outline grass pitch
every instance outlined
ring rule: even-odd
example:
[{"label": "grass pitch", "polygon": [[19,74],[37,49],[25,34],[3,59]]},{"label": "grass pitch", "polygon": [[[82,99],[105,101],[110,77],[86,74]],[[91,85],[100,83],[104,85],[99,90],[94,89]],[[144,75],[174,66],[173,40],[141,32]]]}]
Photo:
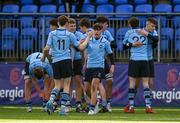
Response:
[{"label": "grass pitch", "polygon": [[51,122],[56,123],[56,122],[60,123],[65,122],[65,123],[72,122],[70,123],[83,122],[87,123],[90,122],[95,122],[93,123],[100,122],[104,123],[109,122],[122,122],[120,123],[129,122],[144,122],[142,123],[149,122],[155,122],[153,123],[160,122],[180,122],[180,109],[161,107],[163,108],[155,108],[156,113],[154,114],[147,114],[144,112],[144,108],[136,108],[135,110],[135,114],[128,114],[124,113],[122,107],[114,107],[112,113],[99,113],[95,115],[91,116],[88,116],[87,113],[76,113],[73,108],[73,112],[69,113],[69,115],[65,116],[59,116],[58,112],[53,113],[52,115],[48,115],[47,113],[42,111],[41,107],[33,107],[33,111],[31,113],[27,113],[25,107],[15,106],[17,107],[7,106],[0,106],[0,122],[15,122],[19,123],[23,122],[27,123],[31,122],[32,123],[47,123]]}]

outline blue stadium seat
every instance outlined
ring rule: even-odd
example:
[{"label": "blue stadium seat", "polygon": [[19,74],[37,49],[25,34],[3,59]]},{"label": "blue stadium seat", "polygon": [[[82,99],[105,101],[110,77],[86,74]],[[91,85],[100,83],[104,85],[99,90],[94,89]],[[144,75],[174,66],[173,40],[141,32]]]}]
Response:
[{"label": "blue stadium seat", "polygon": [[176,51],[180,52],[180,29],[177,29],[175,33],[175,51]]},{"label": "blue stadium seat", "polygon": [[127,4],[128,2],[128,0],[115,0],[115,2],[114,0],[115,4]]},{"label": "blue stadium seat", "polygon": [[[65,13],[65,9],[64,5],[60,5],[58,9],[58,12],[63,13]],[[72,5],[72,12],[75,12],[76,6],[74,5]]]},{"label": "blue stadium seat", "polygon": [[[116,8],[115,12],[118,13],[133,13],[133,6],[129,4],[124,4],[126,5],[118,5]],[[122,20],[127,19],[133,15],[117,15],[114,17],[118,17],[118,19]]]},{"label": "blue stadium seat", "polygon": [[180,28],[180,17],[179,16],[175,16],[174,18],[173,16],[173,22],[175,22],[171,24],[174,24],[175,29],[176,28]]},{"label": "blue stadium seat", "polygon": [[84,4],[82,8],[82,13],[95,13],[95,6],[93,5],[88,4]]},{"label": "blue stadium seat", "polygon": [[[178,16],[174,16],[173,18],[173,22],[175,22],[171,24],[175,24],[174,25],[175,28],[179,28],[180,26],[180,17]],[[180,11],[180,5],[175,5],[174,10],[174,12],[179,13]]]},{"label": "blue stadium seat", "polygon": [[44,17],[46,18],[41,17],[39,20],[39,27],[42,28],[43,24],[43,19],[45,19],[45,24],[46,28],[49,28],[49,23],[50,19],[54,18],[52,17]]},{"label": "blue stadium seat", "polygon": [[114,38],[115,34],[115,29],[114,28],[110,28],[109,26],[108,30],[112,35]]},{"label": "blue stadium seat", "polygon": [[109,1],[107,0],[96,0],[95,3],[98,4],[108,4]]},{"label": "blue stadium seat", "polygon": [[[40,34],[39,41],[39,49],[42,50],[44,48],[42,38],[43,40],[42,35],[42,31],[40,31],[40,32],[39,36]],[[45,43],[47,39],[50,31],[50,28],[46,28],[45,32],[46,36],[45,39],[46,37],[45,41]],[[44,45],[45,45],[45,44],[44,43]]]},{"label": "blue stadium seat", "polygon": [[167,51],[169,47],[170,41],[173,41],[173,36],[174,32],[172,28],[161,28],[161,38],[160,42],[161,50],[163,51]]},{"label": "blue stadium seat", "polygon": [[91,4],[90,1],[91,0],[84,0],[84,4]]},{"label": "blue stadium seat", "polygon": [[[113,13],[114,11],[114,6],[110,4],[105,4],[107,5],[101,5],[97,6],[96,11],[98,13]],[[113,17],[113,15],[104,15],[108,17]]]},{"label": "blue stadium seat", "polygon": [[[148,4],[140,4],[142,5],[137,5],[135,9],[135,12],[140,13],[151,13],[152,11],[152,5]],[[140,20],[140,26],[145,26],[146,22],[146,17],[148,16],[138,16]]]},{"label": "blue stadium seat", "polygon": [[40,8],[40,12],[43,13],[56,13],[56,6],[54,5],[41,5]]},{"label": "blue stadium seat", "polygon": [[63,0],[58,0],[58,4],[63,4],[62,1]]},{"label": "blue stadium seat", "polygon": [[21,5],[30,5],[34,4],[34,0],[20,0]]},{"label": "blue stadium seat", "polygon": [[20,49],[23,50],[33,50],[33,39],[22,39],[20,43]]},{"label": "blue stadium seat", "polygon": [[37,28],[25,28],[21,30],[21,33],[22,39],[31,39],[36,40],[37,38],[38,32]]},{"label": "blue stadium seat", "polygon": [[147,0],[134,0],[134,4],[147,4]]},{"label": "blue stadium seat", "polygon": [[50,0],[39,0],[40,2],[40,4],[51,4],[53,2]]},{"label": "blue stadium seat", "polygon": [[1,43],[0,41],[1,47],[1,49],[4,50],[12,50],[10,51],[15,50],[15,41],[17,40],[13,39],[2,39]]},{"label": "blue stadium seat", "polygon": [[22,17],[20,18],[21,26],[22,28],[33,27],[33,17]]},{"label": "blue stadium seat", "polygon": [[64,5],[60,5],[58,9],[58,12],[63,13],[65,13],[65,9]]},{"label": "blue stadium seat", "polygon": [[180,0],[172,0],[172,3],[175,5],[180,4]]},{"label": "blue stadium seat", "polygon": [[38,12],[38,6],[36,5],[24,5],[23,7],[22,5],[21,12],[26,13],[34,13]]},{"label": "blue stadium seat", "polygon": [[8,5],[4,5],[2,11],[2,12],[11,13],[18,13],[19,11],[19,6],[15,4],[6,4]]},{"label": "blue stadium seat", "polygon": [[15,41],[18,40],[19,33],[19,29],[17,28],[6,28],[2,30],[2,43],[1,41],[2,50],[15,50]]},{"label": "blue stadium seat", "polygon": [[10,27],[3,29],[2,32],[2,37],[8,39],[17,39],[19,35],[19,29],[17,28],[8,28]]},{"label": "blue stadium seat", "polygon": [[128,30],[130,28],[121,28],[117,30],[116,40],[117,46],[118,51],[122,51],[123,49],[123,40],[125,36],[125,34]]},{"label": "blue stadium seat", "polygon": [[[169,4],[159,4],[155,6],[154,11],[154,12],[165,13],[171,13],[172,11],[172,6]],[[161,25],[162,27],[166,27],[167,23],[167,21],[166,16],[161,16]],[[157,18],[157,17],[156,16],[156,18]]]}]

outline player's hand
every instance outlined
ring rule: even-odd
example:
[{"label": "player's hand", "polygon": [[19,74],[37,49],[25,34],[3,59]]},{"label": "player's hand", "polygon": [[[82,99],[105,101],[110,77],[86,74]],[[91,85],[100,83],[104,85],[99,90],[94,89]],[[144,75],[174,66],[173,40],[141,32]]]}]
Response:
[{"label": "player's hand", "polygon": [[143,43],[139,41],[137,41],[133,43],[132,46],[139,47],[143,45]]},{"label": "player's hand", "polygon": [[138,29],[140,30],[136,30],[136,32],[142,35],[147,36],[148,34],[148,32],[143,29]]},{"label": "player's hand", "polygon": [[90,31],[92,32],[88,32],[87,36],[90,38],[93,36],[94,32],[95,31]]},{"label": "player's hand", "polygon": [[113,74],[114,72],[114,65],[111,65],[110,69],[110,73]]}]

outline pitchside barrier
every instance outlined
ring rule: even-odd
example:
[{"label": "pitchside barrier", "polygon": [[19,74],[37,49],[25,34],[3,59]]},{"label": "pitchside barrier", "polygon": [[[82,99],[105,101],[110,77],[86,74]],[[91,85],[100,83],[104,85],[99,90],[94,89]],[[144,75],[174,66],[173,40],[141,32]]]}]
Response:
[{"label": "pitchside barrier", "polygon": [[[90,19],[92,26],[95,22],[95,18],[101,14],[99,13],[69,13],[71,14],[63,13],[0,13],[1,18],[0,19],[0,59],[6,61],[21,61],[30,54],[37,51],[42,51],[43,47],[45,46],[48,35],[50,31],[49,26],[49,20],[59,16],[65,14],[74,18],[79,22],[80,18],[86,17]],[[166,61],[171,62],[175,62],[180,61],[180,20],[180,13],[102,13],[109,18],[109,26],[108,30],[111,32],[117,44],[117,49],[114,49],[115,57],[117,62],[123,62],[129,60],[129,51],[124,51],[122,43],[124,36],[126,32],[129,28],[128,27],[127,21],[131,16],[135,16],[140,18],[140,28],[145,27],[145,19],[149,17],[155,17],[158,21],[156,30],[159,35],[159,42],[158,46],[154,51],[154,59],[159,62],[161,61],[166,62]]]},{"label": "pitchside barrier", "polygon": [[[162,64],[159,63],[155,64],[155,74],[153,92],[152,90],[153,98],[153,106],[170,106],[179,107],[180,105],[180,64]],[[22,72],[24,68],[24,63],[0,63],[0,69],[1,67],[0,74],[0,105],[25,105],[24,94],[24,82],[22,74]],[[128,89],[129,83],[127,73],[128,64],[116,64],[115,67],[114,79],[113,86],[113,90],[112,94],[113,96],[112,101],[112,105],[115,106],[123,106],[127,104],[128,102]],[[140,84],[140,86],[136,95],[135,101],[135,105],[138,106],[143,106],[145,105],[144,100],[142,84]],[[32,100],[33,104],[40,105],[42,104],[42,100],[39,98],[37,93],[32,86]],[[75,91],[73,88],[72,102],[74,103],[75,101]],[[41,86],[43,89],[43,81],[38,81]]]}]

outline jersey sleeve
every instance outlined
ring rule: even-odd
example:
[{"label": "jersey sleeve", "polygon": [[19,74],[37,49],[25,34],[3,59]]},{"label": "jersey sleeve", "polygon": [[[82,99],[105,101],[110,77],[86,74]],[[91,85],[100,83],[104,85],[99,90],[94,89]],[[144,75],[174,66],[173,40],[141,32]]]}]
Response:
[{"label": "jersey sleeve", "polygon": [[154,36],[158,36],[158,34],[156,30],[154,30],[153,35]]},{"label": "jersey sleeve", "polygon": [[111,54],[112,52],[111,45],[110,47],[110,42],[107,41],[105,44],[105,50],[107,54]]},{"label": "jersey sleeve", "polygon": [[69,35],[71,43],[76,47],[78,47],[79,43],[78,39],[76,37],[73,33],[69,33],[71,34]]},{"label": "jersey sleeve", "polygon": [[48,36],[47,42],[46,45],[51,46],[52,44],[52,32],[50,32]]},{"label": "jersey sleeve", "polygon": [[30,60],[32,55],[30,55],[26,58],[26,62],[30,63]]},{"label": "jersey sleeve", "polygon": [[114,41],[114,39],[111,33],[107,30],[106,32],[108,39],[106,39],[110,42]]},{"label": "jersey sleeve", "polygon": [[124,46],[127,42],[128,44],[129,33],[127,32],[126,31],[125,36],[123,42]]}]

